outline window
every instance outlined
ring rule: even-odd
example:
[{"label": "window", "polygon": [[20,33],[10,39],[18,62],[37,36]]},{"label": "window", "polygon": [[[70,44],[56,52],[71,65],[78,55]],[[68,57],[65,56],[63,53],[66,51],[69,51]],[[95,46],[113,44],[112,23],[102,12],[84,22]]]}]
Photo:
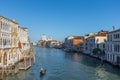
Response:
[{"label": "window", "polygon": [[99,42],[99,39],[97,39],[96,42]]},{"label": "window", "polygon": [[118,39],[120,37],[118,33]]},{"label": "window", "polygon": [[2,45],[2,39],[0,39],[0,45]]},{"label": "window", "polygon": [[2,57],[1,52],[0,55],[0,62],[1,64]]},{"label": "window", "polygon": [[112,35],[110,35],[110,41],[112,41]]},{"label": "window", "polygon": [[110,38],[108,34],[107,38],[109,42],[110,40]]},{"label": "window", "polygon": [[103,44],[103,48],[105,48],[105,44]]},{"label": "window", "polygon": [[97,48],[99,48],[99,44],[97,44]]},{"label": "window", "polygon": [[116,39],[120,38],[120,34],[114,34],[114,39]]},{"label": "window", "polygon": [[104,39],[104,42],[106,42],[106,39]]},{"label": "window", "polygon": [[116,37],[114,33],[114,35],[114,40]]}]

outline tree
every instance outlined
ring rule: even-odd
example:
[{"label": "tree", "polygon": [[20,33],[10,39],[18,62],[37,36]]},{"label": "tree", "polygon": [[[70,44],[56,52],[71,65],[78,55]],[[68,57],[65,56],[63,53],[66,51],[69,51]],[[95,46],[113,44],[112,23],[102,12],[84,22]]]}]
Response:
[{"label": "tree", "polygon": [[103,51],[99,48],[94,48],[92,52],[93,52],[93,55],[96,55],[100,56],[102,52]]}]

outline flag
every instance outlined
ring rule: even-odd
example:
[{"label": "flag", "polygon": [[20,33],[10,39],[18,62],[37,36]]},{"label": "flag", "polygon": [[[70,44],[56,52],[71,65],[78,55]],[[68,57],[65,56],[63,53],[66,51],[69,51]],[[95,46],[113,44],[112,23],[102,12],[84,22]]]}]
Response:
[{"label": "flag", "polygon": [[20,40],[19,40],[18,44],[19,48],[23,49],[22,48],[22,46]]}]

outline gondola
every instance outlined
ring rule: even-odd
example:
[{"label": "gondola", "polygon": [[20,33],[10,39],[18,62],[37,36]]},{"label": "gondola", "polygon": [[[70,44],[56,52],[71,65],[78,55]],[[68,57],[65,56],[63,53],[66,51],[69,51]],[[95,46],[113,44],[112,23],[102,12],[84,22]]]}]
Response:
[{"label": "gondola", "polygon": [[46,74],[46,70],[42,68],[41,67],[40,74],[42,76]]}]

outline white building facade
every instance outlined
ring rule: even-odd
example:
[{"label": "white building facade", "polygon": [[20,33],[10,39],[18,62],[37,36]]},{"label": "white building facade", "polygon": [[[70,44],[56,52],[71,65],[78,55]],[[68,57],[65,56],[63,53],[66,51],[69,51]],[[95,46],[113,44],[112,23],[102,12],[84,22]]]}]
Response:
[{"label": "white building facade", "polygon": [[84,43],[85,47],[84,50],[85,50],[87,54],[93,54],[93,49],[98,48],[102,50],[103,52],[105,49],[105,43],[107,39],[107,36],[106,36],[108,32],[109,31],[101,31],[99,32],[87,37],[85,40],[85,45]]},{"label": "white building facade", "polygon": [[30,43],[28,33],[28,28],[24,27],[19,27],[19,29],[18,33],[19,31],[18,36],[20,43],[21,41],[22,47],[23,52],[24,51],[29,49],[30,47]]},{"label": "white building facade", "polygon": [[[18,23],[17,24],[16,19],[12,20],[9,19],[5,17],[1,16],[0,17],[0,67],[8,67],[6,66],[12,65],[18,61],[20,60],[20,56],[22,53],[20,52],[20,48],[18,43],[20,40],[18,39],[24,40],[29,38],[28,37],[27,31],[19,33],[21,32],[17,31],[19,30]],[[22,33],[26,33],[24,34],[24,38],[18,35]],[[28,43],[27,40],[26,41],[26,43]]]},{"label": "white building facade", "polygon": [[120,65],[120,29],[116,30],[115,30],[108,33],[107,37],[108,39],[106,43],[106,60],[109,61],[109,62],[114,64],[115,65]]},{"label": "white building facade", "polygon": [[[19,58],[15,56],[18,56],[17,53],[15,53],[17,45],[17,41],[16,43],[17,39],[17,34],[18,22],[17,24],[15,19],[13,20],[11,20],[2,16],[0,16],[0,67],[5,67],[9,65],[10,64],[12,64]],[[13,60],[14,58],[14,61]]]},{"label": "white building facade", "polygon": [[83,51],[82,52],[86,54],[90,54],[90,44],[91,46],[90,42],[89,37],[93,36],[98,33],[90,33],[83,36]]}]

